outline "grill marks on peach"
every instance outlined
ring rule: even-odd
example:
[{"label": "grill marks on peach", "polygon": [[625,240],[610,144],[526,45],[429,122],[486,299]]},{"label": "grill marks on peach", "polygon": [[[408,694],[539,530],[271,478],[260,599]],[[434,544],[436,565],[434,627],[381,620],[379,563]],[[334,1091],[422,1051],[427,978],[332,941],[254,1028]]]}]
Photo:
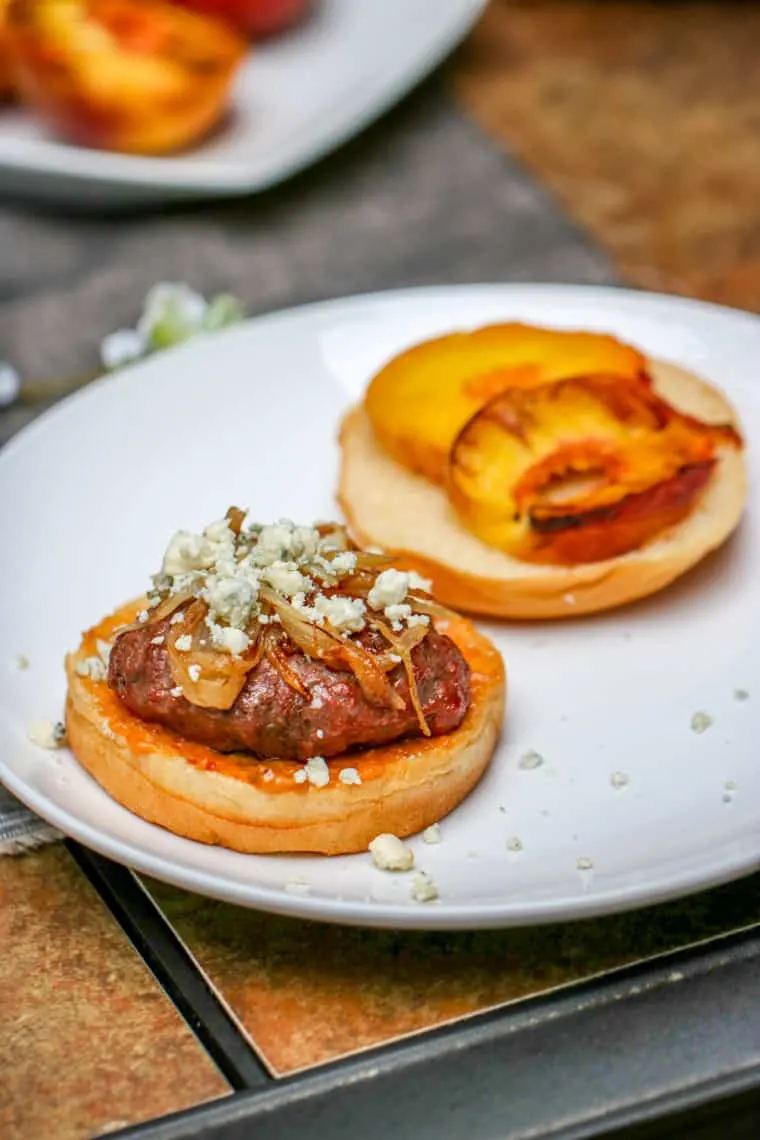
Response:
[{"label": "grill marks on peach", "polygon": [[734,427],[711,425],[680,413],[654,392],[649,377],[641,373],[634,378],[611,374],[582,376],[502,392],[475,413],[460,432],[450,451],[447,488],[452,502],[468,527],[486,542],[526,561],[565,564],[599,561],[636,549],[689,514],[708,482],[721,446],[741,446],[741,441]]}]

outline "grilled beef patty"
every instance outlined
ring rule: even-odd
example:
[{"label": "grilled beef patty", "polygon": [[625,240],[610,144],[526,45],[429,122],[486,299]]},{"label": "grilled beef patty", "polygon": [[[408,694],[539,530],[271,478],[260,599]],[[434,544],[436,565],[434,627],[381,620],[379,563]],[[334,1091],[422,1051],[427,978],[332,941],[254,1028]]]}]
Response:
[{"label": "grilled beef patty", "polygon": [[[171,695],[175,685],[165,644],[153,645],[153,639],[168,632],[169,618],[126,631],[117,637],[110,656],[108,683],[131,712],[144,720],[158,723],[189,739],[223,752],[248,751],[262,758],[286,758],[304,760],[313,756],[331,756],[359,746],[381,745],[405,737],[421,736],[404,668],[399,664],[388,676],[394,689],[403,697],[406,707],[399,711],[368,703],[352,671],[336,671],[302,653],[283,635],[282,648],[309,695],[305,698],[289,686],[265,658],[252,670],[231,710],[199,708],[180,695]],[[433,736],[453,731],[462,723],[470,704],[470,669],[453,640],[432,629],[411,654],[420,701]],[[366,631],[356,639],[367,648],[382,651],[389,648],[378,632]]]}]

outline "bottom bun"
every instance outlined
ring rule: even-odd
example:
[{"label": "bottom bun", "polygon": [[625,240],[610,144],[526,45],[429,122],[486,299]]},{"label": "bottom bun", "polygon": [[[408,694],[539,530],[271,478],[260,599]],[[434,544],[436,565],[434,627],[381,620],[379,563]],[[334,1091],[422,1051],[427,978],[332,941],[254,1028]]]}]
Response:
[{"label": "bottom bun", "polygon": [[[496,648],[463,617],[435,624],[458,645],[472,671],[472,704],[462,725],[453,733],[433,738],[417,738],[329,758],[330,783],[324,788],[294,781],[303,764],[288,760],[261,760],[242,753],[224,754],[186,740],[168,729],[142,721],[127,710],[106,683],[77,673],[77,665],[97,652],[97,639],[109,640],[119,627],[130,622],[140,606],[132,603],[87,633],[76,653],[67,656],[68,693],[66,711],[67,740],[80,763],[113,798],[140,817],[187,838],[248,853],[282,853],[305,852],[333,855],[366,850],[370,841],[383,831],[406,837],[441,819],[462,801],[480,779],[493,754],[503,721],[506,684],[503,662]],[[344,784],[338,777],[344,767],[357,770],[362,784]]]},{"label": "bottom bun", "polygon": [[[518,560],[484,543],[463,526],[442,488],[405,469],[387,454],[376,439],[364,408],[358,406],[346,416],[341,429],[341,464],[338,499],[353,536],[363,547],[378,547],[394,555],[394,564],[417,570],[432,581],[434,595],[449,606],[470,613],[514,619],[545,619],[577,616],[616,607],[661,590],[723,543],[739,524],[746,498],[747,480],[744,452],[730,447],[721,448],[715,470],[702,497],[686,520],[666,531],[640,549],[612,559],[573,566],[540,565]],[[650,366],[656,390],[677,409],[710,423],[736,423],[736,414],[722,394],[702,380],[675,365],[651,361]]]}]

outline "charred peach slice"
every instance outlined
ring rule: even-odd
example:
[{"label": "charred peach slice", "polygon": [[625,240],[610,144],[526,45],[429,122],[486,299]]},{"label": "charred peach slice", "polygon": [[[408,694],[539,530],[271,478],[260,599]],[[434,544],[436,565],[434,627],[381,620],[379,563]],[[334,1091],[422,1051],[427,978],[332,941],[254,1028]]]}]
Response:
[{"label": "charred peach slice", "polygon": [[290,27],[306,15],[311,5],[310,0],[172,0],[174,3],[226,19],[231,23],[253,38],[261,38],[271,36],[281,32]]},{"label": "charred peach slice", "polygon": [[232,79],[247,47],[243,39],[226,24],[158,0],[10,0],[9,21],[20,88],[27,101],[65,138],[85,146],[141,154],[159,154],[178,150],[199,139],[213,127],[224,113]]},{"label": "charred peach slice", "polygon": [[12,71],[11,48],[8,24],[8,12],[10,0],[0,0],[0,102],[8,98],[13,94],[14,84]]},{"label": "charred peach slice", "polygon": [[721,447],[742,445],[734,427],[708,424],[678,412],[655,392],[647,380],[594,374],[501,393],[477,412],[461,430],[450,452],[448,487],[450,499],[468,528],[487,543],[523,561],[569,565],[594,562],[629,553],[688,516],[709,481]]},{"label": "charred peach slice", "polygon": [[419,344],[392,359],[370,382],[364,404],[375,434],[386,451],[406,467],[442,484],[445,479],[450,448],[460,431],[474,413],[496,395],[514,386],[524,387],[577,375],[608,373],[637,378],[644,370],[647,362],[639,352],[609,336],[594,333],[557,331],[515,323],[490,325],[472,332],[451,334]]}]

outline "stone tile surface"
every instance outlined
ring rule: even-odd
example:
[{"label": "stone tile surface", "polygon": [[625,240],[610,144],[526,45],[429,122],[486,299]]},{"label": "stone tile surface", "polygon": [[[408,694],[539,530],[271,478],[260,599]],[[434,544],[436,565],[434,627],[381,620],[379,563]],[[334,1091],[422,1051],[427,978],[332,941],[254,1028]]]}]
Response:
[{"label": "stone tile surface", "polygon": [[30,854],[0,859],[0,1136],[5,1140],[79,1140],[157,1117],[226,1095],[230,1090],[60,842]]}]

